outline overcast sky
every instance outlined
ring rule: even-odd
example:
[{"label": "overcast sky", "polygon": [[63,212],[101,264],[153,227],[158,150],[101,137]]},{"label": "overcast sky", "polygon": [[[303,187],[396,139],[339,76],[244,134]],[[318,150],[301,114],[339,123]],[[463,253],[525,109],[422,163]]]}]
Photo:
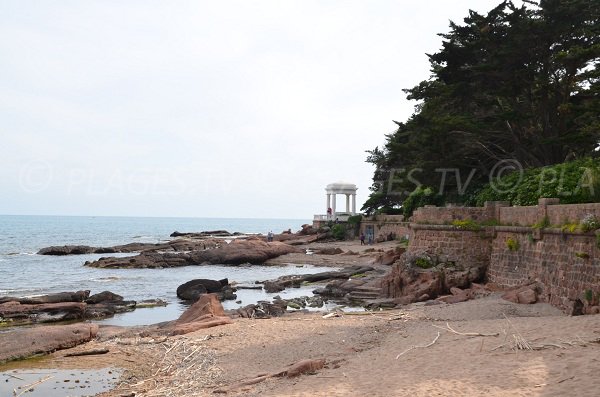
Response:
[{"label": "overcast sky", "polygon": [[394,131],[392,120],[404,120],[412,114],[414,103],[407,101],[402,91],[429,77],[429,65],[425,53],[433,53],[442,45],[437,33],[448,31],[448,20],[462,21],[470,8],[484,13],[501,1],[497,0],[341,1],[48,1],[0,1],[0,214],[112,215],[137,216],[253,217],[311,219],[313,214],[325,213],[325,185],[342,179],[358,185],[358,209],[367,198],[373,170],[365,161],[366,151],[384,143],[384,134]]}]

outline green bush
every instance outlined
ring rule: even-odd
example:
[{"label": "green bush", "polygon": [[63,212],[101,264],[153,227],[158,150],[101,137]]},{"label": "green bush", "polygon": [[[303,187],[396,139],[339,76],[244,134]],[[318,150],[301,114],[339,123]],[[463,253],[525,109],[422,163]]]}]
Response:
[{"label": "green bush", "polygon": [[506,241],[506,245],[509,250],[512,251],[518,251],[520,247],[519,241],[512,237],[509,237]]},{"label": "green bush", "polygon": [[426,205],[440,205],[444,202],[442,196],[435,194],[432,188],[428,187],[417,187],[414,191],[410,193],[403,203],[402,208],[405,220],[409,218],[417,208],[422,207]]},{"label": "green bush", "polygon": [[433,267],[434,266],[433,262],[429,259],[428,258],[420,257],[421,258],[417,258],[414,263],[417,267],[424,269],[429,269]]},{"label": "green bush", "polygon": [[344,225],[340,224],[334,224],[331,229],[332,234],[335,239],[340,240],[344,240],[346,237],[346,228]]},{"label": "green bush", "polygon": [[470,219],[465,219],[467,220],[456,220],[452,221],[452,225],[458,228],[458,229],[465,230],[478,231],[482,229],[481,225],[474,221]]},{"label": "green bush", "polygon": [[527,169],[522,172],[514,172],[503,177],[491,184],[486,185],[476,196],[476,204],[481,207],[485,201],[508,201],[513,205],[536,205],[539,198],[559,198],[565,204],[595,202],[600,201],[600,159],[586,158],[569,162],[544,167]]},{"label": "green bush", "polygon": [[596,230],[600,228],[600,222],[594,215],[590,214],[588,214],[583,218],[581,222],[580,227],[583,232],[588,232]]},{"label": "green bush", "polygon": [[532,228],[537,229],[544,229],[550,226],[550,222],[548,217],[546,216],[541,220],[532,225]]},{"label": "green bush", "polygon": [[356,225],[360,224],[362,220],[362,215],[359,214],[359,215],[350,216],[347,221],[350,224],[355,226]]}]

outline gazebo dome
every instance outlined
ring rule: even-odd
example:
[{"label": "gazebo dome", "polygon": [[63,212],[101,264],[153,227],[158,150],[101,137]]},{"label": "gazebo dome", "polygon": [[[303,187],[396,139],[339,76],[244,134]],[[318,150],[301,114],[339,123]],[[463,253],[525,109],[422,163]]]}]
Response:
[{"label": "gazebo dome", "polygon": [[357,189],[356,185],[351,183],[342,181],[338,181],[338,182],[331,183],[326,186],[326,189],[327,193],[344,194],[355,194]]}]

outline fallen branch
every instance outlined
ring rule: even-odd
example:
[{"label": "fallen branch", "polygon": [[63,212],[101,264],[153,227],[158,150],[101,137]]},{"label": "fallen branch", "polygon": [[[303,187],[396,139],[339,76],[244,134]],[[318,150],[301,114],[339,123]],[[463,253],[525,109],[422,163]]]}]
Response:
[{"label": "fallen branch", "polygon": [[98,355],[105,354],[109,352],[109,349],[105,348],[101,348],[97,349],[93,349],[85,351],[68,353],[63,356],[66,357],[74,357],[81,356],[94,355]]},{"label": "fallen branch", "polygon": [[53,378],[53,376],[47,376],[31,384],[24,386],[25,388],[19,394],[15,394],[16,397],[19,397],[24,394],[30,391],[36,386]]},{"label": "fallen branch", "polygon": [[430,343],[426,345],[414,345],[409,348],[396,356],[396,360],[398,360],[400,356],[401,356],[410,351],[417,348],[427,348],[431,346],[436,343],[440,336],[441,335],[439,331],[438,331],[437,335],[434,340]]},{"label": "fallen branch", "polygon": [[494,337],[499,336],[499,333],[485,334],[481,333],[469,332],[465,333],[463,332],[459,332],[450,327],[449,323],[447,322],[445,327],[441,327],[433,324],[433,328],[434,327],[451,332],[455,334],[463,336],[484,337]]}]

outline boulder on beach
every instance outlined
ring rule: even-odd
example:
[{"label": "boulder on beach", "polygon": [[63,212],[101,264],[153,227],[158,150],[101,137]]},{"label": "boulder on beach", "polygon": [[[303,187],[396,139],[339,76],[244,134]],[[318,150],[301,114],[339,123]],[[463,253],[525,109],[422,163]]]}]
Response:
[{"label": "boulder on beach", "polygon": [[204,294],[174,322],[168,325],[167,330],[171,335],[177,335],[186,334],[201,329],[208,328],[221,325],[234,323],[225,313],[223,308],[216,294]]}]

